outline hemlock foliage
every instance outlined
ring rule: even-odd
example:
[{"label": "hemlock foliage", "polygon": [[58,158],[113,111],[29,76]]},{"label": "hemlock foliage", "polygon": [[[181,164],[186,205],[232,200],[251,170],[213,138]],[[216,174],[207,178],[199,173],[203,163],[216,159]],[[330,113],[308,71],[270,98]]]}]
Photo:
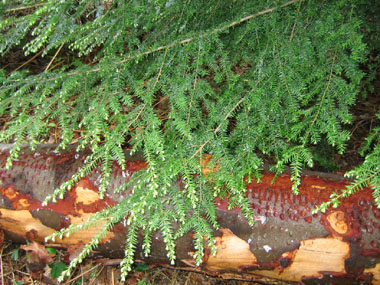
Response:
[{"label": "hemlock foliage", "polygon": [[[80,179],[99,166],[102,170],[101,197],[107,192],[113,161],[125,168],[124,148],[143,152],[149,168],[135,174],[128,183],[115,191],[124,191],[128,186],[133,187],[133,194],[113,207],[97,213],[87,222],[56,233],[52,238],[69,234],[76,230],[96,224],[100,218],[106,221],[104,227],[63,274],[62,279],[95,247],[113,225],[126,217],[129,229],[122,268],[123,277],[131,269],[138,233],[142,229],[144,233],[144,252],[149,255],[152,232],[161,231],[171,262],[175,260],[175,239],[189,231],[195,231],[196,263],[201,264],[205,244],[216,252],[212,231],[218,227],[214,197],[228,197],[231,207],[239,207],[252,225],[253,219],[248,200],[245,196],[245,178],[260,179],[264,159],[270,158],[275,162],[270,169],[279,175],[290,165],[294,193],[300,183],[300,174],[303,168],[313,166],[313,145],[325,142],[342,154],[350,134],[348,128],[353,119],[349,109],[356,102],[364,74],[358,67],[367,60],[368,49],[363,40],[363,1],[323,1],[319,0],[265,1],[119,1],[115,0],[73,1],[48,0],[44,1],[4,1],[0,4],[1,18],[0,53],[4,57],[21,47],[27,56],[40,52],[48,59],[44,70],[39,72],[22,69],[11,72],[0,70],[0,113],[6,122],[0,134],[0,141],[15,143],[7,162],[8,168],[17,157],[21,146],[26,143],[33,149],[37,144],[46,143],[52,130],[60,130],[60,142],[56,150],[63,150],[71,143],[76,142],[78,151],[88,147],[92,151],[82,169],[46,199],[45,203],[59,199]],[[367,185],[372,186],[375,203],[380,206],[380,129],[376,128],[369,136],[364,151],[364,163],[346,174],[354,179],[353,183],[318,208],[324,210],[330,205],[337,206],[340,200]],[[201,162],[206,153],[213,156],[207,167],[217,167],[219,171],[203,175]],[[180,176],[183,182],[183,191],[172,185]],[[178,231],[173,231],[173,221],[181,224]],[[62,53],[70,54],[70,61],[61,59]]]}]

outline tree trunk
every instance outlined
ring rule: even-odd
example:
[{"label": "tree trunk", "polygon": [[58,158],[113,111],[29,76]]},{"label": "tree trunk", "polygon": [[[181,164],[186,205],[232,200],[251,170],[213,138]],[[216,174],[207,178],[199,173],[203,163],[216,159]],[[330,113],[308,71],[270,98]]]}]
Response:
[{"label": "tree trunk", "polygon": [[[282,175],[272,185],[273,174],[265,174],[260,184],[253,182],[247,185],[247,192],[257,221],[254,227],[250,227],[239,210],[227,211],[227,200],[217,200],[218,212],[221,229],[215,233],[218,249],[217,255],[213,256],[207,252],[201,267],[196,267],[192,258],[192,235],[188,234],[177,241],[177,266],[229,278],[240,278],[272,283],[278,280],[293,282],[334,281],[349,280],[350,284],[365,282],[380,282],[380,209],[375,208],[370,189],[365,189],[344,200],[338,208],[329,210],[326,214],[310,214],[314,206],[328,200],[331,193],[344,188],[347,183],[341,176],[321,173],[304,173],[298,196],[291,193],[291,182],[288,175]],[[98,211],[121,200],[122,196],[111,193],[104,199],[100,201],[97,189],[99,172],[95,170],[89,176],[77,183],[73,189],[66,194],[64,199],[43,207],[41,201],[61,183],[69,178],[83,162],[85,154],[79,155],[71,151],[59,154],[46,147],[40,147],[36,153],[29,152],[25,149],[9,171],[4,168],[9,146],[2,145],[0,157],[0,190],[1,194],[0,225],[10,239],[18,241],[32,240],[42,242],[44,238],[58,229],[83,220]],[[98,256],[113,258],[123,258],[124,238],[127,229],[121,223],[109,234],[97,251]],[[115,165],[113,169],[111,188],[121,185],[133,172],[146,166],[143,160],[137,156],[132,157],[128,156],[127,170],[123,172]],[[158,233],[153,239],[152,254],[147,259],[138,251],[136,259],[158,264],[168,264],[165,247]],[[56,245],[72,249],[89,241],[101,224],[97,228],[75,233],[67,238],[55,241]]]}]

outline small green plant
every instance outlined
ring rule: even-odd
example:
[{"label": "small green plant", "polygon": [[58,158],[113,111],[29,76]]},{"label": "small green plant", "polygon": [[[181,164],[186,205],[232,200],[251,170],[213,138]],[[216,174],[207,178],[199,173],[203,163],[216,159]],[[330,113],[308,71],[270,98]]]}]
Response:
[{"label": "small green plant", "polygon": [[144,272],[148,271],[151,267],[150,265],[142,263],[139,263],[135,265],[134,270],[140,272]]},{"label": "small green plant", "polygon": [[[368,49],[363,40],[363,25],[367,25],[362,1],[283,0],[279,1],[184,1],[161,0],[147,1],[44,1],[29,0],[25,1],[1,1],[0,6],[0,55],[5,58],[14,51],[22,50],[27,57],[40,53],[46,61],[40,69],[1,69],[0,74],[0,115],[3,120],[0,142],[14,143],[5,167],[10,168],[25,143],[33,150],[37,144],[48,143],[51,132],[59,133],[58,152],[74,142],[78,152],[85,148],[92,150],[83,166],[68,180],[46,198],[45,204],[61,199],[74,184],[98,167],[101,171],[99,191],[102,198],[107,191],[121,192],[131,188],[132,194],[116,205],[95,214],[87,221],[60,231],[50,236],[52,240],[95,225],[102,219],[105,225],[61,274],[60,282],[95,248],[115,224],[125,219],[129,227],[121,270],[123,280],[132,267],[139,231],[143,232],[143,249],[146,256],[150,254],[152,233],[160,231],[166,246],[168,259],[173,263],[176,257],[175,240],[190,231],[194,232],[195,262],[201,264],[205,245],[215,254],[216,248],[212,230],[219,228],[214,197],[229,198],[229,208],[239,207],[252,226],[254,221],[246,194],[245,178],[260,180],[264,159],[275,161],[271,168],[278,176],[290,165],[294,193],[298,193],[302,168],[313,166],[315,158],[314,146],[323,142],[342,154],[350,134],[347,128],[353,119],[349,110],[355,103],[365,74],[359,67],[366,61]],[[369,136],[364,163],[348,173],[356,181],[344,191],[319,208],[323,210],[366,185],[371,185],[376,205],[380,205],[380,145],[375,132]],[[110,189],[112,166],[116,163],[124,170],[126,163],[124,149],[143,152],[148,168],[137,172],[118,189]],[[202,162],[206,154],[211,154],[210,167],[218,166],[218,172],[206,174],[202,173]],[[183,183],[183,189],[175,185],[179,177]]]},{"label": "small green plant", "polygon": [[46,247],[46,251],[50,254],[56,256],[55,260],[51,263],[49,265],[51,272],[50,274],[52,278],[58,278],[61,274],[62,272],[66,270],[68,266],[66,264],[59,260],[56,249],[55,249],[51,247]]},{"label": "small green plant", "polygon": [[11,258],[14,262],[15,261],[19,260],[20,256],[20,249],[18,248],[14,250],[11,252]]},{"label": "small green plant", "polygon": [[68,266],[64,263],[60,261],[54,261],[53,263],[49,264],[49,266],[51,269],[51,277],[56,278],[58,278],[61,274],[62,272],[66,271]]},{"label": "small green plant", "polygon": [[153,284],[148,281],[144,280],[140,280],[139,282],[138,280],[138,285],[150,285]]}]

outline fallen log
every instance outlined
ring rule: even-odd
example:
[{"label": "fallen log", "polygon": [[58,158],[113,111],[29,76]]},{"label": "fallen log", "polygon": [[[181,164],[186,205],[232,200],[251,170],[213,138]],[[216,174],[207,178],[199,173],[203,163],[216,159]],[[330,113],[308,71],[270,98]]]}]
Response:
[{"label": "fallen log", "polygon": [[[250,227],[238,209],[227,211],[228,201],[216,199],[221,230],[215,232],[218,249],[216,257],[207,252],[203,263],[199,268],[194,264],[191,233],[179,239],[176,244],[178,267],[220,276],[272,283],[288,281],[309,283],[326,281],[349,280],[350,284],[380,283],[380,211],[373,203],[370,189],[365,189],[344,200],[338,208],[329,210],[324,214],[311,214],[312,207],[329,199],[332,192],[343,189],[348,182],[338,175],[318,173],[306,173],[299,188],[300,194],[296,196],[291,191],[291,182],[289,176],[285,174],[277,178],[276,182],[271,184],[274,175],[266,173],[259,184],[254,182],[247,184],[247,194],[257,221],[254,227]],[[100,201],[97,187],[100,170],[95,170],[87,177],[78,182],[65,196],[63,200],[43,206],[41,201],[64,181],[69,179],[84,161],[85,153],[80,155],[72,151],[61,153],[52,152],[53,148],[41,146],[35,153],[24,149],[10,170],[4,169],[9,147],[3,144],[0,155],[0,226],[6,233],[7,238],[20,242],[31,241],[43,242],[45,237],[62,228],[84,220],[94,213],[123,199],[122,195],[117,195],[110,191],[104,199]],[[96,255],[115,259],[123,257],[124,237],[127,229],[121,222],[107,236],[97,250]],[[127,156],[127,169],[123,171],[115,165],[113,169],[111,189],[117,187],[129,179],[133,172],[145,167],[145,163],[140,156]],[[101,226],[100,224],[95,228],[75,233],[60,240],[56,240],[54,245],[71,249],[87,243]],[[157,264],[168,264],[165,247],[158,232],[153,239],[152,255],[147,259],[141,252],[137,252],[136,259]]]}]

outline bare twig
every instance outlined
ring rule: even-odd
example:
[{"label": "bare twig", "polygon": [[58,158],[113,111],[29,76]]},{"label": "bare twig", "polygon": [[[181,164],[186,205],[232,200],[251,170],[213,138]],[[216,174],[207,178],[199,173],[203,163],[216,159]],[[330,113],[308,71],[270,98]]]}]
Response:
[{"label": "bare twig", "polygon": [[82,277],[86,274],[94,270],[100,266],[101,264],[102,263],[98,263],[98,264],[91,268],[85,271],[79,275],[71,279],[64,283],[66,285],[66,284],[70,284],[70,282],[72,282]]},{"label": "bare twig", "polygon": [[194,93],[196,92],[196,88],[198,76],[199,62],[200,52],[201,50],[200,45],[199,43],[198,50],[198,54],[196,66],[194,82],[193,83],[193,91],[191,95],[189,106],[187,122],[188,125],[190,121],[191,110],[193,101],[193,99]]},{"label": "bare twig", "polygon": [[161,97],[159,101],[154,104],[153,107],[155,107],[159,105],[164,101],[168,99],[167,96],[162,96],[164,97]]},{"label": "bare twig", "polygon": [[59,53],[62,48],[64,44],[64,42],[63,42],[58,49],[49,63],[45,69],[45,73],[46,72],[50,69],[49,68]]},{"label": "bare twig", "polygon": [[165,52],[162,62],[160,67],[159,72],[156,79],[152,89],[153,92],[154,90],[154,89],[159,80],[160,77],[162,73],[163,66],[164,66],[167,53],[168,49],[166,49]]},{"label": "bare twig", "polygon": [[291,42],[294,36],[294,34],[296,26],[298,16],[300,13],[300,6],[299,4],[297,11],[297,16],[295,17],[293,26],[290,37],[289,41]]},{"label": "bare twig", "polygon": [[295,29],[296,25],[296,21],[295,19],[291,33],[291,35],[289,41],[291,42],[294,36]]},{"label": "bare twig", "polygon": [[34,5],[18,7],[16,8],[10,8],[5,10],[6,13],[11,12],[15,12],[23,10],[35,8],[43,5],[49,3],[47,2],[42,2],[44,3],[39,3]]},{"label": "bare twig", "polygon": [[0,260],[1,268],[0,267],[1,273],[1,284],[5,284],[4,281],[4,274],[2,273],[4,273],[3,269],[4,271],[3,264],[3,258],[2,260],[4,245],[2,245],[1,248],[0,256]]},{"label": "bare twig", "polygon": [[41,54],[44,50],[42,50],[37,53],[31,58],[21,65],[19,66],[10,73],[12,73],[20,69],[24,66],[28,64]]},{"label": "bare twig", "polygon": [[94,284],[97,280],[98,276],[101,274],[105,267],[104,264],[102,267],[92,279],[90,283],[88,284],[90,285]]}]

